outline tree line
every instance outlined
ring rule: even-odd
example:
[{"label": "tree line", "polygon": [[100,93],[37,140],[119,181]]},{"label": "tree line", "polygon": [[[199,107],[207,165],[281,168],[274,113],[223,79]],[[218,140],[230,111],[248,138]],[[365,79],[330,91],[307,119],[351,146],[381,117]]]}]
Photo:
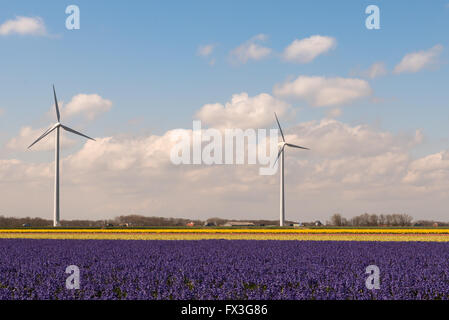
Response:
[{"label": "tree line", "polygon": [[[230,221],[238,221],[242,222],[243,220],[234,220],[219,218],[210,218],[206,220],[178,218],[154,217],[150,217],[139,215],[122,215],[113,219],[105,220],[62,220],[60,224],[64,227],[97,227],[181,227],[191,223],[195,226],[211,225],[209,226],[221,226]],[[413,221],[412,217],[406,214],[382,214],[380,215],[367,213],[357,216],[348,219],[337,213],[332,216],[329,221],[325,221],[327,226],[421,226],[425,227],[438,226],[449,226],[449,223],[430,220],[421,220]],[[54,224],[52,220],[37,218],[20,218],[0,216],[0,228],[35,227],[50,227]],[[246,222],[250,222],[257,226],[279,226],[279,220],[244,220]],[[303,222],[302,226],[311,226],[322,225],[316,221],[308,223]],[[298,222],[290,221],[285,221],[288,226]]]},{"label": "tree line", "polygon": [[[205,220],[180,218],[172,218],[151,216],[133,215],[122,215],[113,219],[101,220],[61,220],[61,226],[64,227],[92,228],[115,227],[180,227],[188,225],[199,226],[222,226],[230,221],[243,222],[248,222],[252,223],[256,226],[274,226],[279,225],[279,220],[245,220],[225,219],[216,217]],[[10,228],[29,227],[44,228],[53,226],[53,221],[48,219],[25,217],[27,218],[21,218],[0,216],[0,228]],[[295,223],[292,221],[286,221],[287,225]]]},{"label": "tree line", "polygon": [[[187,223],[192,222],[196,225],[203,223],[199,220],[193,220],[178,218],[152,217],[148,217],[137,215],[123,215],[113,219],[103,220],[61,220],[61,226],[66,227],[108,227],[131,226],[139,226],[143,227],[148,226],[168,226],[172,227],[177,226],[185,226]],[[0,216],[0,228],[12,228],[28,226],[35,227],[49,227],[53,226],[53,221],[46,219],[25,217],[27,218],[20,218]]]},{"label": "tree line", "polygon": [[448,226],[449,224],[445,222],[436,221],[432,220],[423,220],[413,221],[413,217],[407,214],[379,214],[381,215],[367,213],[360,215],[347,219],[340,214],[337,213],[332,216],[329,221],[326,222],[326,225],[335,226],[404,226],[402,227],[411,226]]}]

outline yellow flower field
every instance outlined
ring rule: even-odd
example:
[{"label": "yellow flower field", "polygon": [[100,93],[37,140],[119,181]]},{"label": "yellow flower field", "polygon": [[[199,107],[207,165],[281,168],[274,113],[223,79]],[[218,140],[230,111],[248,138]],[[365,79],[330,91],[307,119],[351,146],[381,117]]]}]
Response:
[{"label": "yellow flower field", "polygon": [[48,239],[96,239],[147,240],[189,240],[212,239],[226,239],[269,240],[328,241],[415,241],[438,242],[449,242],[449,229],[4,229],[0,231],[0,238]]}]

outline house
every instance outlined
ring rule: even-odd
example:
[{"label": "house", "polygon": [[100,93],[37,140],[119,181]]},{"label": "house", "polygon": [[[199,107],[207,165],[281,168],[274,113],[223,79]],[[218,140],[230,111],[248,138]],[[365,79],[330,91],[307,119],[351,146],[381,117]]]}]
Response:
[{"label": "house", "polygon": [[188,227],[193,227],[194,226],[194,222],[189,222],[185,225]]}]

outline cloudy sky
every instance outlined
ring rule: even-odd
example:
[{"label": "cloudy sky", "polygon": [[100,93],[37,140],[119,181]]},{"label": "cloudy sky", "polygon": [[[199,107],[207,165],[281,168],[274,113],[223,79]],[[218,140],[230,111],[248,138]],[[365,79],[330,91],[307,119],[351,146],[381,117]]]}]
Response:
[{"label": "cloudy sky", "polygon": [[[123,214],[197,218],[217,217],[247,219],[279,219],[279,176],[260,176],[258,165],[173,165],[169,158],[178,133],[191,134],[193,120],[201,120],[204,128],[275,128],[273,110],[279,114],[288,141],[312,148],[309,152],[288,149],[286,153],[286,218],[293,220],[326,219],[337,211],[348,217],[363,213],[407,213],[417,218],[449,220],[449,5],[449,1],[395,1],[374,3],[365,1],[314,1],[307,4],[296,1],[167,1],[161,2],[77,1],[81,17],[79,30],[66,30],[66,2],[18,1],[0,4],[0,214],[7,216],[27,216],[52,218],[54,165],[54,137],[50,136],[28,151],[27,146],[55,121],[51,85],[55,84],[61,107],[62,122],[95,138],[95,142],[64,134],[62,138],[61,219],[110,218]],[[378,3],[380,10],[380,30],[367,30],[365,7]]]}]

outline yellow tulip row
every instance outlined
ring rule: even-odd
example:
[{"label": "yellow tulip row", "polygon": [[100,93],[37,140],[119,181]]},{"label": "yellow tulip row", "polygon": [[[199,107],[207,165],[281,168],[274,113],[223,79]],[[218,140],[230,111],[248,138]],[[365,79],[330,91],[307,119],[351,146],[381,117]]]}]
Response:
[{"label": "yellow tulip row", "polygon": [[347,234],[311,234],[289,233],[291,234],[269,233],[245,233],[165,233],[100,233],[91,232],[81,233],[64,233],[46,232],[32,233],[9,232],[5,233],[0,233],[0,238],[43,239],[75,239],[86,240],[90,239],[99,240],[203,240],[216,239],[239,240],[285,240],[308,241],[415,241],[438,242],[449,242],[449,234]]}]

